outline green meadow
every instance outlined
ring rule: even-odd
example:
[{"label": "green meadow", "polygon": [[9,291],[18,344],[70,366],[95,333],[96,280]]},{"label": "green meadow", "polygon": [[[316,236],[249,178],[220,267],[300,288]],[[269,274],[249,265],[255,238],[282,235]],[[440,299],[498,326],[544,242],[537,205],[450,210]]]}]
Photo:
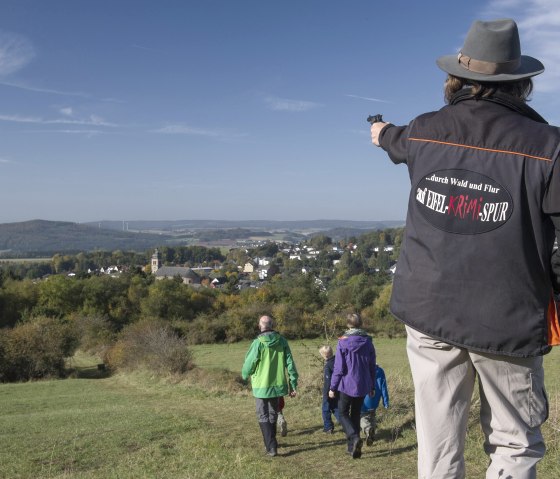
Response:
[{"label": "green meadow", "polygon": [[[286,399],[285,413],[289,431],[285,438],[279,437],[279,457],[266,457],[254,411],[254,401],[248,388],[239,379],[239,373],[248,343],[193,346],[197,368],[181,377],[158,378],[145,373],[106,375],[96,369],[96,358],[78,354],[69,364],[76,371],[70,379],[0,385],[0,477],[8,479],[27,478],[286,478],[351,478],[408,479],[416,476],[416,450],[413,407],[413,389],[406,357],[404,339],[377,339],[376,346],[379,362],[386,370],[392,405],[387,411],[380,407],[377,439],[371,447],[364,446],[362,459],[354,460],[345,454],[345,439],[339,427],[333,436],[322,433],[321,404],[322,363],[317,352],[320,341],[296,340],[290,342],[301,377],[298,397]],[[550,402],[550,418],[544,429],[548,450],[546,457],[539,465],[539,478],[557,478],[560,473],[560,352],[556,350],[546,357],[547,384]],[[469,427],[466,454],[468,478],[483,478],[487,459],[482,450],[483,438],[478,425],[477,397],[475,395]]]}]

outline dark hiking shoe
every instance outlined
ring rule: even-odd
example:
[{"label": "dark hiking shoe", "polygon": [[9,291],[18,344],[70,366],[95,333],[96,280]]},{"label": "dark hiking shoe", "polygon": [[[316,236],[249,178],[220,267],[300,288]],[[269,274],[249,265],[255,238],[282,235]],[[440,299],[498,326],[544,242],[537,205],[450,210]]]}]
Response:
[{"label": "dark hiking shoe", "polygon": [[363,443],[363,439],[358,438],[354,440],[354,441],[352,449],[352,457],[355,459],[360,458],[362,454],[362,451],[361,451]]}]

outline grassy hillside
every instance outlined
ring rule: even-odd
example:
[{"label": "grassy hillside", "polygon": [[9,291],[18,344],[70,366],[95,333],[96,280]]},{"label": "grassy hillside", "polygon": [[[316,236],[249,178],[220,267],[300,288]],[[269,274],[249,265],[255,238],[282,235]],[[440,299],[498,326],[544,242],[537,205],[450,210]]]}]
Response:
[{"label": "grassy hillside", "polygon": [[[230,479],[261,478],[339,478],[343,469],[346,477],[373,477],[381,479],[408,479],[416,476],[416,459],[411,380],[406,360],[404,340],[376,340],[379,360],[387,372],[392,404],[389,410],[380,410],[379,436],[373,447],[364,447],[363,459],[353,460],[344,454],[345,441],[340,429],[332,437],[322,434],[320,403],[321,362],[317,360],[318,341],[293,341],[291,345],[301,374],[301,385],[298,398],[286,400],[285,414],[289,425],[288,437],[280,438],[279,458],[265,457],[254,411],[254,401],[249,390],[236,380],[248,343],[193,347],[199,368],[180,380],[161,380],[142,374],[99,377],[89,357],[78,357],[73,364],[82,372],[75,379],[0,385],[0,478],[24,478],[226,478]],[[555,351],[546,358],[547,380],[551,402],[551,418],[545,430],[549,451],[539,467],[539,478],[556,478],[560,472],[560,454],[558,448],[560,351]],[[483,477],[487,460],[482,451],[482,438],[475,413],[469,429],[467,456],[467,477]]]}]

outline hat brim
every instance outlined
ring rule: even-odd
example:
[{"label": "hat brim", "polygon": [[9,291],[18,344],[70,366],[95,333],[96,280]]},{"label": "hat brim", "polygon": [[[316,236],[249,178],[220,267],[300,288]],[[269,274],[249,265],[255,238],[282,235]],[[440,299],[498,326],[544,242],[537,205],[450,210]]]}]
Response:
[{"label": "hat brim", "polygon": [[448,73],[457,77],[483,82],[510,82],[532,77],[544,72],[544,66],[538,59],[528,56],[522,55],[520,67],[516,71],[511,73],[491,74],[484,74],[475,72],[468,70],[460,64],[456,55],[448,55],[438,58],[436,62],[439,68]]}]

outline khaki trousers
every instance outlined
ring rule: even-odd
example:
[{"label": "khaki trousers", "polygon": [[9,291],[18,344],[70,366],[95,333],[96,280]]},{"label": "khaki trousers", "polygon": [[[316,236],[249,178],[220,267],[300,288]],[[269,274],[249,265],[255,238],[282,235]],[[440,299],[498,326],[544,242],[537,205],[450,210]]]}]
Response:
[{"label": "khaki trousers", "polygon": [[544,376],[542,357],[520,358],[473,352],[466,349],[454,346],[407,327],[407,352],[411,368],[415,390],[415,408],[418,445],[418,477],[424,479],[460,479],[465,478],[464,451],[468,417],[476,376],[478,376],[481,403],[480,420],[485,439],[484,448],[490,459],[486,479],[532,479],[536,477],[536,465],[546,452],[540,426],[548,418],[548,403],[544,386]]}]

